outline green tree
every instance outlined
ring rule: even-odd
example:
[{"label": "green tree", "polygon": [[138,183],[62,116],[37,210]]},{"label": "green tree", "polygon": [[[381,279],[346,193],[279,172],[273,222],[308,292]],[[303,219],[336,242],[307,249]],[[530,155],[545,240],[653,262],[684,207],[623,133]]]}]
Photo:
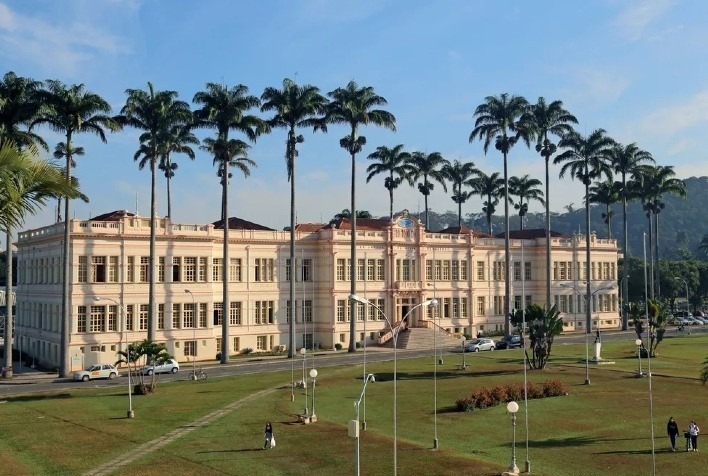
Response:
[{"label": "green tree", "polygon": [[[46,88],[37,93],[42,105],[41,115],[31,123],[30,128],[40,125],[46,125],[53,131],[64,135],[65,150],[67,151],[65,169],[67,182],[71,183],[71,176],[74,146],[73,139],[75,135],[84,133],[95,134],[102,142],[106,143],[106,131],[114,132],[120,129],[120,123],[109,115],[111,108],[110,104],[100,96],[85,89],[83,84],[68,86],[57,80],[48,80],[45,84]],[[70,254],[70,200],[66,199],[64,205],[64,245],[62,264],[62,305],[60,354],[60,377],[66,377],[70,374],[69,339],[71,312],[69,299],[70,268],[68,258]]]},{"label": "green tree", "polygon": [[[504,192],[505,267],[506,271],[510,269],[509,228],[509,188],[508,155],[512,147],[521,139],[529,146],[534,131],[529,122],[522,119],[529,110],[529,104],[525,98],[504,93],[499,96],[489,96],[485,98],[485,102],[477,107],[475,111],[475,126],[469,137],[470,144],[478,139],[483,141],[485,155],[490,145],[494,141],[495,148],[503,154]],[[505,316],[509,315],[511,291],[511,280],[505,278],[504,312]],[[505,318],[505,335],[509,335],[509,323]]]},{"label": "green tree", "polygon": [[178,100],[178,93],[174,91],[155,91],[152,82],[147,82],[148,90],[132,89],[126,89],[127,100],[116,120],[123,126],[129,126],[144,132],[139,136],[140,145],[134,156],[134,160],[138,161],[141,171],[147,164],[151,174],[151,207],[149,261],[149,283],[148,322],[148,338],[151,342],[156,340],[157,317],[155,310],[155,286],[156,232],[155,228],[157,217],[156,178],[158,163],[161,153],[166,151],[165,142],[172,127],[189,124],[192,118],[191,112],[188,103]]},{"label": "green tree", "polygon": [[33,145],[48,151],[48,146],[42,137],[28,129],[34,120],[39,116],[42,105],[40,94],[42,83],[29,78],[18,77],[14,72],[7,72],[0,81],[0,143],[11,141],[17,149],[23,149]]},{"label": "green tree", "polygon": [[538,188],[541,184],[539,180],[532,178],[528,175],[520,177],[513,176],[509,178],[509,194],[514,197],[518,197],[518,200],[510,198],[510,202],[513,204],[515,209],[519,211],[520,225],[520,230],[523,230],[523,219],[528,211],[528,205],[531,200],[536,201],[543,205],[545,204],[543,191]]},{"label": "green tree", "polygon": [[[324,121],[320,127],[326,130],[327,124],[340,124],[349,126],[350,130],[349,134],[340,140],[340,146],[350,154],[351,160],[351,210],[355,213],[351,223],[351,262],[356,263],[356,181],[356,157],[366,143],[366,137],[359,135],[359,128],[368,125],[375,125],[395,131],[395,116],[387,111],[377,107],[387,105],[386,99],[376,94],[373,88],[368,86],[359,87],[356,82],[351,81],[343,88],[338,88],[328,93],[330,100]],[[350,319],[350,338],[348,352],[355,352],[356,334],[356,319]],[[351,294],[356,294],[356,266],[352,266],[350,276]],[[350,307],[351,315],[355,315],[356,302],[350,301]]]},{"label": "green tree", "polygon": [[473,162],[462,162],[455,160],[451,163],[444,164],[441,170],[445,176],[452,184],[452,199],[458,206],[458,227],[462,227],[462,205],[473,195],[473,191],[463,190],[463,186],[467,185],[479,174]]},{"label": "green tree", "polygon": [[[300,86],[287,78],[283,80],[282,89],[267,87],[261,97],[262,102],[261,111],[274,111],[274,115],[267,123],[273,128],[286,128],[288,133],[285,156],[288,179],[290,183],[290,262],[294,271],[295,255],[295,200],[296,196],[295,175],[296,158],[298,155],[297,144],[304,142],[304,137],[297,133],[298,128],[314,128],[320,124],[327,104],[326,98],[320,94],[320,90],[316,86],[308,85]],[[289,321],[290,340],[289,345],[289,358],[295,358],[295,317]],[[295,278],[289,282],[289,298],[291,303],[295,303]]]},{"label": "green tree", "polygon": [[446,181],[445,166],[449,165],[449,162],[443,158],[439,152],[434,152],[427,154],[423,152],[416,151],[411,154],[409,161],[411,169],[411,178],[414,182],[422,178],[422,182],[418,183],[418,190],[424,197],[425,221],[425,229],[429,230],[428,211],[428,198],[435,186],[430,179],[437,181],[442,187],[444,191],[447,191]]},{"label": "green tree", "polygon": [[153,372],[151,376],[146,376],[139,370],[146,365],[161,365],[173,357],[168,353],[164,344],[154,342],[148,339],[142,341],[129,344],[126,350],[117,352],[119,359],[115,365],[125,363],[131,372],[131,367],[138,376],[138,381],[134,387],[135,393],[141,395],[153,394],[157,387],[157,373]]},{"label": "green tree", "polygon": [[555,305],[548,310],[536,304],[529,304],[525,311],[517,310],[511,315],[511,322],[518,330],[523,337],[523,324],[525,319],[526,327],[528,330],[528,337],[530,341],[531,357],[528,357],[528,351],[524,345],[524,351],[527,355],[527,360],[531,369],[544,369],[551,355],[554,338],[562,333],[563,327],[563,321],[559,316],[560,314]]},{"label": "green tree", "polygon": [[173,124],[160,138],[159,162],[158,169],[162,171],[166,179],[167,205],[167,217],[172,218],[171,208],[171,180],[174,176],[175,172],[178,168],[178,164],[173,161],[172,154],[180,153],[186,155],[190,160],[195,160],[195,153],[191,145],[199,145],[199,141],[190,129],[190,124]]},{"label": "green tree", "polygon": [[403,151],[404,144],[400,144],[391,148],[384,146],[379,146],[374,153],[369,154],[368,159],[376,161],[368,166],[366,170],[368,174],[366,181],[368,184],[374,176],[381,174],[387,175],[384,181],[384,187],[389,191],[390,213],[390,219],[393,219],[393,203],[394,191],[405,179],[412,187],[413,183],[411,179],[412,168],[409,162],[411,155],[410,153]]},{"label": "green tree", "polygon": [[[83,147],[79,146],[75,146],[68,150],[64,142],[59,142],[55,147],[53,155],[54,158],[61,161],[66,161],[67,157],[70,157],[70,163],[71,167],[76,167],[76,162],[73,157],[86,155]],[[59,196],[57,197],[57,213],[56,222],[62,222],[61,211],[61,205],[63,197]],[[78,179],[72,174],[70,174],[72,180],[78,185]],[[83,196],[81,199],[88,203],[88,197]],[[66,172],[64,172],[65,176]]]},{"label": "green tree", "polygon": [[599,181],[595,182],[591,185],[589,190],[590,194],[590,203],[601,204],[605,206],[605,210],[602,214],[603,221],[607,226],[607,232],[608,238],[612,238],[612,231],[611,222],[614,212],[611,208],[611,205],[620,202],[621,184],[622,183],[614,181],[610,175],[605,181]]},{"label": "green tree", "polygon": [[489,175],[479,171],[476,178],[471,179],[469,183],[475,195],[479,195],[483,200],[483,206],[482,210],[486,217],[488,228],[488,234],[492,236],[492,218],[496,210],[496,206],[503,195],[504,184],[504,180],[497,171]]},{"label": "green tree", "polygon": [[[252,109],[257,108],[261,105],[259,98],[248,94],[248,88],[240,84],[231,88],[217,83],[206,83],[206,89],[195,94],[193,102],[202,106],[195,113],[196,127],[216,130],[216,137],[204,141],[205,145],[214,155],[214,162],[218,168],[217,175],[221,177],[222,193],[222,202],[221,224],[223,228],[223,259],[222,266],[223,288],[223,306],[221,363],[228,363],[230,355],[228,310],[230,306],[229,291],[229,271],[230,267],[229,248],[228,184],[230,176],[229,169],[236,158],[245,159],[246,143],[239,140],[229,139],[231,130],[243,133],[249,141],[255,142],[258,136],[269,131],[269,125],[260,118],[247,112]],[[237,166],[246,174],[249,165],[255,166],[254,161],[248,160],[236,160]]]},{"label": "green tree", "polygon": [[[590,247],[590,185],[592,181],[611,174],[610,161],[610,153],[615,141],[607,136],[605,129],[596,129],[587,136],[583,136],[576,132],[572,132],[564,136],[559,143],[559,147],[567,149],[553,160],[555,164],[563,164],[558,175],[562,178],[568,172],[573,179],[578,179],[585,187],[586,262],[586,276],[590,277],[591,254]],[[586,310],[586,334],[591,328],[591,306],[587,305]],[[586,279],[586,303],[591,302],[591,279]]]},{"label": "green tree", "polygon": [[557,100],[547,103],[544,97],[539,97],[537,103],[533,104],[523,120],[533,128],[537,143],[535,149],[544,158],[545,164],[545,218],[546,240],[546,307],[551,308],[551,261],[550,186],[549,174],[551,157],[556,153],[557,147],[551,140],[553,136],[560,138],[572,131],[572,124],[578,124],[577,118],[564,109],[562,101]]},{"label": "green tree", "polygon": [[[623,249],[625,258],[631,255],[628,243],[628,233],[627,204],[629,200],[633,198],[632,192],[628,186],[628,178],[631,179],[640,165],[644,163],[653,163],[654,160],[650,153],[640,149],[635,143],[624,145],[616,143],[612,151],[611,156],[612,166],[615,173],[620,175],[621,179],[620,198],[622,203],[623,225]],[[622,330],[626,330],[628,326],[628,315],[626,311],[628,301],[626,300],[628,296],[628,275],[624,273],[622,294],[625,299],[622,305]]]}]

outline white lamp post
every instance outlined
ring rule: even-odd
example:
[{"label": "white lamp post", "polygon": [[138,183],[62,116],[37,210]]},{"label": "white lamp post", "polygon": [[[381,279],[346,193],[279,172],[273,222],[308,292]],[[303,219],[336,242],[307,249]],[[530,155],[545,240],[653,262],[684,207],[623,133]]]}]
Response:
[{"label": "white lamp post", "polygon": [[[353,301],[362,303],[373,307],[379,310],[384,317],[391,333],[394,346],[394,367],[393,378],[394,400],[394,422],[394,446],[393,450],[394,456],[394,476],[397,476],[397,340],[401,326],[400,324],[394,329],[392,324],[389,319],[381,308],[375,304],[355,294],[350,294],[349,299]],[[413,311],[420,307],[435,306],[439,302],[435,299],[430,299],[412,307],[401,319],[402,324]]]},{"label": "white lamp post", "polygon": [[315,422],[316,420],[315,407],[315,395],[316,379],[318,375],[318,371],[314,368],[310,370],[309,374],[312,380],[312,409],[310,417],[311,422]]},{"label": "white lamp post", "polygon": [[514,476],[519,474],[519,469],[516,464],[515,445],[515,437],[516,415],[519,409],[519,405],[514,401],[512,401],[507,404],[507,412],[511,413],[512,417],[511,419],[512,423],[512,442],[511,463],[509,467],[509,471],[502,473],[505,476]]},{"label": "white lamp post", "polygon": [[[115,299],[109,298],[105,298],[105,299],[114,303],[119,306],[123,320],[123,326],[125,335],[126,347],[126,357],[128,372],[128,396],[129,404],[127,412],[127,418],[134,418],[134,412],[132,408],[132,384],[131,379],[130,356],[127,331],[127,323],[123,305]],[[98,296],[94,296],[94,301],[98,302],[102,300],[102,298]]]},{"label": "white lamp post", "polygon": [[[583,297],[586,305],[586,311],[587,315],[590,315],[590,307],[592,304],[592,298],[599,292],[612,290],[616,287],[614,285],[598,288],[590,294],[590,298],[578,290],[574,285],[566,283],[560,283],[560,287],[571,289],[579,295]],[[592,322],[588,318],[585,328],[585,343],[586,357],[585,361],[586,367],[586,372],[585,385],[590,385],[589,368],[589,335],[591,330]],[[599,312],[598,315],[598,323],[597,328],[598,338],[596,356],[597,360],[600,360],[600,347],[599,337],[600,333]]]},{"label": "white lamp post", "polygon": [[302,383],[301,381],[302,386],[305,390],[305,407],[304,414],[307,415],[308,413],[308,408],[307,387],[307,383],[305,373],[306,353],[306,349],[307,348],[303,347],[300,349],[300,353],[303,359],[302,374]]},{"label": "white lamp post", "polygon": [[195,362],[197,347],[196,333],[197,321],[198,315],[197,317],[197,312],[195,303],[195,299],[193,294],[190,289],[185,289],[184,292],[190,295],[192,300],[193,308],[192,306],[193,316],[193,335],[194,347],[192,356],[193,366],[193,373],[191,378],[196,381],[197,379]]},{"label": "white lamp post", "polygon": [[363,386],[358,400],[354,402],[356,412],[355,415],[355,420],[349,422],[348,431],[349,436],[355,438],[356,442],[355,449],[355,472],[356,476],[360,476],[360,428],[359,419],[360,413],[359,411],[361,402],[364,397],[366,388],[368,382],[375,382],[375,378],[374,374],[368,374],[364,379]]},{"label": "white lamp post", "polygon": [[638,370],[637,377],[642,377],[643,373],[642,374],[641,363],[641,347],[643,343],[644,342],[640,339],[638,337],[635,341],[636,347],[637,345],[638,365]]}]

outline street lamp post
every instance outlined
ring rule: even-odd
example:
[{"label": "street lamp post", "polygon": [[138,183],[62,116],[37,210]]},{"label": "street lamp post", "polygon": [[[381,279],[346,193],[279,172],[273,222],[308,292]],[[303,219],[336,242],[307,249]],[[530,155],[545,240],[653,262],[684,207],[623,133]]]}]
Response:
[{"label": "street lamp post", "polygon": [[[370,301],[355,294],[350,294],[348,299],[371,306],[379,310],[384,317],[385,321],[388,326],[392,336],[394,351],[394,363],[393,380],[394,398],[393,419],[394,443],[393,453],[394,455],[394,476],[397,476],[397,341],[401,325],[397,326],[395,330],[390,320],[383,310],[378,306]],[[413,311],[421,307],[434,306],[438,303],[437,299],[430,299],[414,306],[404,315],[400,322],[403,323]]]},{"label": "street lamp post", "polygon": [[374,374],[368,374],[364,379],[363,386],[358,400],[354,402],[356,412],[355,415],[355,420],[349,422],[348,432],[349,436],[355,438],[356,442],[355,449],[356,454],[355,457],[355,472],[356,476],[360,476],[360,426],[359,421],[360,411],[360,405],[365,394],[366,387],[369,382],[375,382],[375,378]]},{"label": "street lamp post", "polygon": [[641,347],[643,343],[642,340],[638,338],[638,339],[634,340],[637,347],[638,365],[638,370],[637,377],[642,377],[643,375],[641,365]]},{"label": "street lamp post", "polygon": [[316,379],[318,375],[318,371],[314,368],[310,370],[309,374],[312,380],[312,409],[310,417],[311,422],[315,422],[316,420],[315,407],[315,395]]},{"label": "street lamp post", "polygon": [[[589,297],[578,290],[574,285],[566,283],[561,283],[560,286],[564,288],[569,288],[584,298],[586,306],[586,314],[590,316],[591,312],[590,305],[591,307],[593,298],[599,291],[608,291],[614,289],[615,286],[608,286],[599,288],[592,292]],[[592,322],[588,318],[585,328],[585,343],[586,357],[585,361],[586,371],[585,385],[590,385],[589,368],[589,336],[591,329]],[[599,346],[600,325],[599,320],[599,313],[598,316],[598,323],[597,325],[598,341]],[[599,360],[599,349],[598,347],[597,356],[597,360]]]},{"label": "street lamp post", "polygon": [[511,463],[509,467],[509,471],[502,473],[505,476],[514,476],[519,475],[519,469],[516,464],[515,443],[516,414],[519,409],[519,405],[514,401],[512,401],[507,404],[507,412],[511,413],[512,431],[512,442]]},{"label": "street lamp post", "polygon": [[194,347],[192,355],[193,367],[193,373],[191,378],[196,381],[197,379],[195,359],[196,358],[197,344],[196,334],[197,320],[198,319],[194,295],[190,289],[185,289],[184,292],[190,295],[192,300],[193,308],[192,306],[193,318],[193,335]]},{"label": "street lamp post", "polygon": [[[114,303],[119,306],[123,320],[123,326],[125,335],[126,349],[126,357],[128,373],[128,403],[127,418],[134,418],[134,412],[132,406],[132,385],[131,378],[130,357],[130,353],[128,341],[127,326],[126,318],[123,305],[115,299],[109,298],[105,298],[105,299]],[[94,296],[94,301],[98,302],[102,300],[102,298],[98,296]]]},{"label": "street lamp post", "polygon": [[305,406],[304,415],[307,416],[308,412],[308,406],[307,387],[307,383],[305,374],[306,354],[306,349],[307,348],[303,347],[300,349],[300,353],[303,359],[302,374],[302,383],[301,381],[302,386],[305,390]]}]

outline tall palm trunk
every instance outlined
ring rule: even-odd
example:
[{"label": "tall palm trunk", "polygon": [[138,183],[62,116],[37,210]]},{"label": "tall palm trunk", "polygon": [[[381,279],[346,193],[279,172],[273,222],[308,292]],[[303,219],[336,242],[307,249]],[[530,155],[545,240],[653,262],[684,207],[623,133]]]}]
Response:
[{"label": "tall palm trunk", "polygon": [[607,225],[608,239],[612,238],[611,220],[610,211],[610,205],[606,203],[606,209]]},{"label": "tall palm trunk", "polygon": [[[71,374],[71,368],[69,344],[71,311],[71,307],[69,287],[70,277],[70,269],[69,262],[71,258],[70,253],[70,200],[67,196],[64,200],[64,232],[62,266],[62,295],[61,299],[62,313],[60,343],[60,377],[65,378]],[[72,134],[69,130],[66,135],[66,174],[67,182],[70,183],[71,179],[72,146],[71,142]]]},{"label": "tall palm trunk", "polygon": [[425,216],[425,226],[427,232],[429,229],[429,224],[428,205],[428,195],[424,195]]},{"label": "tall palm trunk", "polygon": [[230,312],[229,291],[230,271],[229,244],[229,228],[228,205],[228,160],[223,158],[222,197],[222,206],[224,215],[223,222],[223,251],[222,274],[223,289],[222,328],[221,353],[220,363],[224,364],[229,362],[230,353],[229,338],[229,326]]},{"label": "tall palm trunk", "polygon": [[289,358],[296,358],[295,349],[296,345],[295,332],[296,307],[295,304],[295,276],[296,272],[295,261],[295,170],[295,136],[294,129],[291,128],[289,135],[289,147],[288,153],[291,166],[290,175],[291,186],[290,195],[290,266],[291,270],[290,277],[289,290],[290,308],[291,312],[289,324]]},{"label": "tall palm trunk", "polygon": [[390,219],[392,220],[393,216],[393,212],[394,188],[393,189],[394,179],[392,175],[391,175],[390,179],[390,183],[391,187],[389,188],[390,204]]},{"label": "tall palm trunk", "polygon": [[[551,309],[551,245],[550,210],[550,198],[549,175],[549,166],[550,154],[546,153],[545,156],[545,210],[546,256],[546,309]],[[547,136],[543,138],[547,141]]]},{"label": "tall palm trunk", "polygon": [[148,327],[147,331],[149,341],[155,342],[156,338],[156,325],[155,300],[155,267],[157,215],[156,210],[156,178],[157,158],[154,154],[150,161],[151,171],[151,217],[149,253],[149,267],[148,276],[149,280],[148,315]]},{"label": "tall palm trunk", "polygon": [[13,363],[12,359],[13,337],[13,328],[12,283],[13,278],[12,259],[12,235],[9,229],[6,233],[6,270],[5,305],[6,309],[5,318],[4,343],[4,359],[6,368],[4,378],[9,379],[13,378]]},{"label": "tall palm trunk", "polygon": [[[356,294],[356,275],[357,271],[356,250],[356,220],[355,183],[355,171],[356,173],[355,158],[356,154],[351,151],[351,252],[350,283],[350,291],[352,295]],[[355,344],[356,338],[356,309],[358,304],[355,300],[350,300],[350,339],[348,352],[356,352]],[[353,151],[355,146],[357,128],[353,127],[351,132],[350,143]]]},{"label": "tall palm trunk", "polygon": [[659,244],[659,213],[654,213],[655,229],[655,234],[654,238],[655,244],[656,266],[656,294],[661,297],[660,284],[660,267]]},{"label": "tall palm trunk", "polygon": [[[462,226],[461,223],[461,218],[462,202],[458,202],[458,228]],[[461,194],[461,191],[460,192]]]},{"label": "tall palm trunk", "polygon": [[510,318],[509,318],[511,306],[510,307],[511,293],[511,284],[510,280],[511,276],[510,269],[510,240],[509,227],[510,223],[509,218],[508,174],[508,164],[507,153],[505,150],[504,155],[504,207],[505,215],[504,219],[505,241],[505,288],[504,311],[504,330],[505,336],[510,336]]},{"label": "tall palm trunk", "polygon": [[586,326],[585,333],[588,334],[591,332],[592,322],[592,304],[591,283],[592,279],[591,272],[591,256],[590,233],[590,210],[589,189],[590,181],[588,177],[589,173],[587,163],[585,169],[585,186],[586,232],[586,296],[585,300],[586,306]]},{"label": "tall palm trunk", "polygon": [[648,218],[649,232],[649,278],[650,298],[654,299],[655,295],[654,280],[654,262],[653,239],[652,213],[649,209],[647,213]]},{"label": "tall palm trunk", "polygon": [[628,240],[627,202],[626,195],[626,179],[623,173],[623,194],[622,198],[623,216],[623,246],[624,252],[623,263],[622,302],[621,304],[622,308],[622,330],[628,330],[628,314],[627,303],[629,302],[628,297],[628,259],[629,255]]},{"label": "tall palm trunk", "polygon": [[171,177],[168,175],[166,178],[167,203],[167,217],[171,219]]}]

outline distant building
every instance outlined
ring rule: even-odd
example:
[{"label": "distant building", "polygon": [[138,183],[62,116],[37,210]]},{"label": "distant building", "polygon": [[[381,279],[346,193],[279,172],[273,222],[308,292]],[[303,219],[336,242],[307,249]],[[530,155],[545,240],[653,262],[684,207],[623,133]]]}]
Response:
[{"label": "distant building", "polygon": [[[357,319],[356,340],[374,344],[385,327],[384,318],[374,307],[358,305],[355,316],[350,316],[350,220],[340,219],[327,224],[301,224],[296,227],[296,253],[294,267],[289,262],[289,232],[270,229],[238,218],[230,218],[230,300],[228,314],[232,350],[266,351],[289,343],[289,319],[295,315],[297,346],[331,348],[338,344],[349,346],[349,319]],[[411,326],[430,326],[432,320],[450,332],[471,335],[487,331],[501,331],[504,326],[504,240],[462,227],[430,232],[416,219],[403,215],[392,219],[357,219],[357,294],[377,304],[393,322],[399,321],[414,305],[436,296],[440,306],[416,309],[409,318]],[[148,337],[149,219],[120,210],[88,220],[71,220],[70,293],[71,320],[69,344],[72,370],[97,362],[112,363],[127,341],[134,342]],[[178,360],[212,360],[221,349],[222,289],[222,223],[186,225],[159,218],[156,230],[156,336]],[[17,242],[18,274],[15,346],[48,367],[59,366],[63,223],[20,233]],[[585,236],[552,234],[552,297],[562,313],[565,331],[585,330],[584,298],[565,283],[583,293]],[[511,231],[512,308],[521,308],[523,303],[545,303],[545,230]],[[617,284],[617,241],[598,238],[590,236],[592,248],[591,278],[593,290]],[[593,296],[593,326],[619,328],[617,289]],[[289,302],[289,278],[296,279],[295,305]]]}]

